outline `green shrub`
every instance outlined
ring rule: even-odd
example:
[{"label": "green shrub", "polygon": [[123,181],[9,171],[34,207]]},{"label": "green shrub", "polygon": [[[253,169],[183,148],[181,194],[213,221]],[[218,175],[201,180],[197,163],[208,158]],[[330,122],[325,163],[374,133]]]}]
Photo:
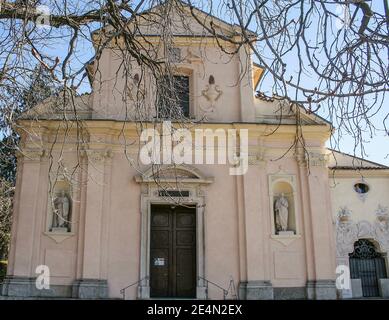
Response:
[{"label": "green shrub", "polygon": [[7,261],[0,261],[0,282],[2,282],[6,275],[7,269]]}]

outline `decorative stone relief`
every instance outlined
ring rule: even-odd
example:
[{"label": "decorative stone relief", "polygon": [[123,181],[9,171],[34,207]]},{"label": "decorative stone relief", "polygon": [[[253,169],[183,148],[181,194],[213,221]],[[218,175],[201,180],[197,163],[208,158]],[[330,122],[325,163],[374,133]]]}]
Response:
[{"label": "decorative stone relief", "polygon": [[[388,219],[385,218],[380,220],[377,214],[377,220],[373,223],[363,220],[356,223],[349,220],[345,221],[338,218],[336,222],[336,243],[337,257],[345,257],[354,250],[354,244],[358,239],[365,238],[372,239],[378,242],[381,252],[389,252],[389,226]],[[380,206],[379,207],[378,211],[382,212]],[[381,213],[379,215],[381,218]]]},{"label": "decorative stone relief", "polygon": [[[135,75],[130,78],[127,84],[127,97],[132,101],[134,101],[134,103],[139,103],[139,100],[143,101],[145,94],[144,89],[142,85],[140,83],[140,77],[138,73],[135,74]],[[132,105],[132,109],[134,109],[134,105]]]},{"label": "decorative stone relief", "polygon": [[208,84],[205,89],[206,90],[202,90],[202,94],[206,99],[209,104],[206,106],[200,106],[201,111],[203,111],[206,118],[211,120],[216,118],[217,117],[216,112],[217,111],[215,105],[218,100],[222,94],[223,93],[219,86],[215,84],[215,79],[213,75],[210,75],[209,78]]},{"label": "decorative stone relief", "polygon": [[263,158],[260,154],[249,154],[248,157],[248,164],[251,165],[259,165],[264,166],[265,164],[265,162]]},{"label": "decorative stone relief", "polygon": [[192,52],[191,48],[188,48],[187,52],[186,61],[189,63],[195,63],[202,62],[202,61],[201,57]]},{"label": "decorative stone relief", "polygon": [[378,221],[383,222],[388,222],[389,218],[389,214],[388,207],[383,207],[383,206],[379,204],[377,209],[376,212],[375,211]]},{"label": "decorative stone relief", "polygon": [[309,155],[309,166],[316,166],[323,167],[327,165],[328,161],[328,155],[326,154],[320,153],[316,153],[310,152]]},{"label": "decorative stone relief", "polygon": [[74,236],[74,233],[72,232],[54,232],[56,233],[50,232],[44,232],[45,235],[53,240],[57,243],[60,243],[69,238]]},{"label": "decorative stone relief", "polygon": [[345,206],[346,207],[341,207],[339,211],[338,212],[338,217],[339,221],[344,222],[348,222],[351,215],[351,211]]},{"label": "decorative stone relief", "polygon": [[92,149],[88,150],[84,150],[83,156],[88,158],[88,160],[95,162],[99,162],[103,161],[107,158],[111,158],[112,156],[112,152],[113,151],[104,149],[105,150],[95,150]]},{"label": "decorative stone relief", "polygon": [[295,157],[297,162],[299,166],[304,167],[308,166],[307,165],[307,161],[306,157],[305,148],[303,147],[298,146],[295,150]]}]

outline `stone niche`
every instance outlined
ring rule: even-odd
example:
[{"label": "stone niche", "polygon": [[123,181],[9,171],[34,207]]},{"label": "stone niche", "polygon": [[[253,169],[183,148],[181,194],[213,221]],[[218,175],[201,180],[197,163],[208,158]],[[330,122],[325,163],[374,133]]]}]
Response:
[{"label": "stone niche", "polygon": [[53,183],[52,188],[48,190],[48,201],[47,210],[46,229],[45,234],[54,240],[58,243],[73,235],[73,226],[72,222],[73,218],[73,189],[71,183],[66,178],[60,177]]},{"label": "stone niche", "polygon": [[[270,177],[271,181],[270,197],[272,212],[272,220],[273,234],[280,235],[295,235],[297,232],[296,218],[295,201],[295,193],[293,184],[294,176],[283,175],[285,176]],[[288,215],[287,220],[287,229],[283,231],[278,216],[278,212],[277,207],[281,197],[284,198],[283,202],[287,207],[284,209],[287,210]]]},{"label": "stone niche", "polygon": [[[269,195],[271,214],[272,233],[271,238],[281,242],[285,245],[287,245],[295,239],[300,237],[298,223],[296,205],[296,177],[293,175],[280,173],[278,174],[269,175]],[[284,210],[284,218],[280,218],[280,211]],[[287,219],[285,219],[286,210],[287,212]]]}]

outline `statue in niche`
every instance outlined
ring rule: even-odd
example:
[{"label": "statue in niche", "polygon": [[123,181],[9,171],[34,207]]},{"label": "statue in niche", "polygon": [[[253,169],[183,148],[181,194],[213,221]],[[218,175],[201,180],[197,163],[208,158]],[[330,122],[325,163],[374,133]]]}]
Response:
[{"label": "statue in niche", "polygon": [[53,205],[54,203],[54,208],[52,226],[52,231],[68,231],[68,224],[70,216],[70,203],[69,199],[64,190],[62,190],[57,196],[54,200]]},{"label": "statue in niche", "polygon": [[289,204],[287,199],[284,194],[283,192],[278,198],[275,203],[275,207],[276,225],[276,229],[278,232],[281,231],[287,231],[288,225],[288,221],[289,209],[288,211]]}]

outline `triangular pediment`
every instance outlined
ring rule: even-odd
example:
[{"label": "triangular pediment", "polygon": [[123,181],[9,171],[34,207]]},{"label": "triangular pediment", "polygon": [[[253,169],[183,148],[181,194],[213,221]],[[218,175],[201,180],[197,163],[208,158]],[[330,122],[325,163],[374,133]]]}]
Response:
[{"label": "triangular pediment", "polygon": [[272,124],[296,124],[298,118],[301,125],[322,125],[331,126],[331,123],[326,120],[315,113],[307,110],[301,105],[297,104],[290,105],[287,101],[277,97],[269,97],[260,92],[257,92],[255,101],[256,117],[257,122]]},{"label": "triangular pediment", "polygon": [[[179,0],[171,0],[144,11],[137,16],[136,23],[129,23],[128,27],[133,33],[141,35],[144,37],[152,37],[161,35],[161,25],[169,26],[171,35],[176,36],[186,36],[194,38],[212,36],[215,34],[229,38],[242,34],[238,25],[229,23],[215,16],[195,7],[189,5]],[[257,35],[253,32],[246,29],[247,35],[254,37]],[[101,29],[92,32],[97,35]],[[169,17],[169,24],[166,20],[166,17]],[[109,31],[108,27],[105,31]],[[205,25],[205,28],[201,25]]]},{"label": "triangular pediment", "polygon": [[196,168],[188,165],[176,165],[178,166],[170,165],[153,165],[142,174],[135,177],[136,182],[156,183],[163,182],[175,182],[198,183],[204,183],[208,184],[213,182],[213,178],[206,176],[202,173]]},{"label": "triangular pediment", "polygon": [[87,119],[91,118],[92,110],[90,106],[90,95],[88,94],[79,95],[61,92],[59,94],[51,96],[30,109],[23,112],[19,119],[46,119],[50,120],[57,119],[64,119],[65,116],[67,120],[76,118],[81,119]]}]

